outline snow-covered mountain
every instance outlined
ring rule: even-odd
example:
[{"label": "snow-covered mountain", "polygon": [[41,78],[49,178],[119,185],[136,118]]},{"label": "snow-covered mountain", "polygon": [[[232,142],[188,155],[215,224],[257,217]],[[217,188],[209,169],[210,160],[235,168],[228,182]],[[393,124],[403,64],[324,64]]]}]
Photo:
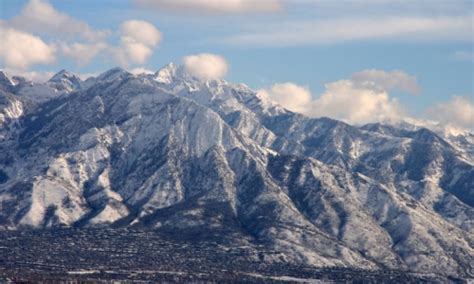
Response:
[{"label": "snow-covered mountain", "polygon": [[[374,124],[357,127],[327,118],[312,119],[289,111],[260,96],[243,84],[234,84],[221,80],[200,80],[186,73],[181,66],[171,64],[150,75],[133,75],[117,67],[85,81],[63,70],[43,85],[0,73],[0,228],[11,230],[35,228],[110,226],[132,226],[161,229],[208,228],[230,228],[264,243],[281,252],[284,260],[319,266],[340,266],[364,268],[391,268],[460,277],[474,277],[474,146],[472,133],[449,138],[425,128]],[[267,256],[274,261],[282,261],[281,257]]]},{"label": "snow-covered mountain", "polygon": [[69,92],[80,90],[82,87],[83,82],[82,81],[78,76],[70,73],[65,70],[61,70],[52,77],[46,84],[52,88],[58,91]]}]

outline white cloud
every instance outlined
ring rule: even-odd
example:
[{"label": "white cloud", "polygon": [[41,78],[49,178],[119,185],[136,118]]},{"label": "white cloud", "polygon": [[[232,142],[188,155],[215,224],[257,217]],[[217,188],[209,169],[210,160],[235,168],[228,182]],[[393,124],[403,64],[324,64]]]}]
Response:
[{"label": "white cloud", "polygon": [[121,46],[117,50],[117,58],[123,65],[127,65],[129,63],[143,64],[152,55],[154,48],[160,43],[163,34],[152,24],[146,21],[134,20],[130,20],[122,23],[120,27],[121,41]]},{"label": "white cloud", "polygon": [[[111,37],[112,33],[107,30],[99,30],[78,19],[72,17],[67,14],[57,10],[46,0],[29,0],[19,15],[7,21],[0,21],[0,26],[5,31],[1,32],[9,37],[5,40],[2,34],[2,56],[2,60],[8,68],[25,69],[34,64],[48,64],[60,55],[74,59],[79,66],[86,65],[99,55],[116,61],[121,65],[127,66],[131,64],[143,64],[148,60],[161,40],[162,34],[155,26],[148,22],[137,20],[124,21],[115,35],[119,35],[119,43],[115,44],[110,41],[115,39]],[[54,44],[48,44],[43,38],[54,38]],[[8,41],[15,35],[16,43]]]},{"label": "white cloud", "polygon": [[282,5],[280,0],[224,0],[226,1],[218,0],[135,0],[135,2],[141,6],[148,8],[152,8],[158,11],[167,10],[189,13],[203,12],[212,13],[238,13],[259,12],[263,12],[263,13],[279,11],[281,9]]},{"label": "white cloud", "polygon": [[407,40],[414,41],[437,41],[444,40],[473,41],[472,33],[474,16],[471,14],[466,16],[422,17],[393,16],[357,18],[350,16],[335,18],[312,20],[306,20],[282,21],[270,23],[266,22],[262,25],[256,26],[250,26],[250,30],[230,37],[224,40],[225,43],[243,45],[256,45],[265,47],[282,46],[292,46],[322,44],[375,39]]},{"label": "white cloud", "polygon": [[351,80],[357,84],[363,86],[370,87],[371,85],[377,87],[381,87],[385,90],[389,91],[395,89],[399,89],[406,92],[414,95],[419,94],[421,88],[418,84],[415,76],[410,75],[402,71],[396,70],[388,72],[381,70],[372,69],[368,70],[365,70],[355,73],[351,76]]},{"label": "white cloud", "polygon": [[122,35],[122,39],[128,40],[141,43],[148,46],[156,46],[160,42],[161,38],[161,33],[154,25],[150,23],[145,21],[135,20],[130,20],[122,23],[120,29]]},{"label": "white cloud", "polygon": [[402,71],[387,72],[382,70],[365,70],[355,73],[348,79],[332,82],[325,85],[325,91],[315,99],[307,88],[289,82],[281,84],[276,84],[266,89],[258,90],[259,95],[272,100],[289,110],[301,113],[311,117],[329,117],[357,125],[382,121],[395,122],[403,120],[413,123],[429,123],[430,127],[438,124],[451,131],[474,130],[474,104],[473,97],[453,96],[450,101],[437,104],[428,108],[424,116],[427,120],[407,116],[399,102],[390,96],[388,91],[395,88],[401,89],[411,93],[418,93],[419,87],[414,77]]},{"label": "white cloud", "polygon": [[312,98],[311,93],[308,89],[289,82],[285,82],[287,83],[275,84],[269,89],[262,89],[258,91],[259,94],[274,101],[288,109],[294,112],[308,113],[308,106],[311,102]]},{"label": "white cloud", "polygon": [[221,78],[227,74],[228,70],[228,65],[225,59],[221,56],[207,53],[200,54],[187,56],[183,58],[183,62],[185,70],[190,74],[198,78],[206,80],[211,79],[216,79]]},{"label": "white cloud", "polygon": [[388,93],[382,90],[378,91],[372,88],[367,88],[356,84],[350,80],[340,80],[326,85],[326,91],[318,98],[312,102],[311,106],[307,109],[306,113],[311,116],[315,117],[326,116],[338,119],[355,124],[362,124],[371,122],[384,121],[388,120],[393,121],[398,120],[402,114],[400,107],[397,100],[390,98]]},{"label": "white cloud", "polygon": [[[402,118],[404,114],[397,100],[389,96],[388,89],[396,87],[406,87],[404,79],[413,78],[401,71],[391,72],[387,72],[380,70],[367,70],[353,74],[351,79],[338,81],[326,84],[324,92],[318,97],[313,99],[311,93],[308,89],[292,83],[275,84],[271,88],[259,90],[258,93],[263,96],[269,98],[284,107],[292,111],[302,113],[311,117],[320,117],[324,116],[342,120],[349,123],[356,124],[361,124],[380,121],[396,121]],[[410,83],[408,86],[413,87]]]},{"label": "white cloud", "polygon": [[106,37],[109,32],[105,30],[97,30],[93,28],[86,23],[80,20],[74,18],[65,13],[58,11],[46,0],[31,0],[23,8],[20,14],[12,19],[9,24],[13,27],[26,31],[43,34],[47,34],[60,35],[66,37],[71,37],[79,35],[88,40],[94,41]]},{"label": "white cloud", "polygon": [[427,111],[427,116],[431,119],[439,122],[445,125],[458,127],[474,130],[474,102],[471,95],[471,98],[460,96],[453,96],[451,100],[447,102],[437,104],[431,107]]},{"label": "white cloud", "polygon": [[87,64],[102,51],[107,48],[107,44],[102,42],[87,44],[76,42],[71,44],[65,43],[61,44],[61,49],[62,53],[66,56],[74,59],[78,65],[83,66]]},{"label": "white cloud", "polygon": [[42,39],[34,35],[11,28],[5,27],[0,22],[0,37],[2,42],[0,45],[0,59],[7,68],[22,69],[26,69],[31,66],[37,64],[49,64],[55,61],[55,48],[53,45],[45,43]]},{"label": "white cloud", "polygon": [[114,45],[108,44],[103,41],[88,43],[74,42],[76,43],[65,43],[61,44],[63,54],[76,60],[79,65],[85,65],[98,55],[102,53],[112,55],[113,58],[117,60],[120,65],[127,66],[131,64],[143,64],[148,60],[162,39],[162,33],[152,24],[148,22],[139,20],[129,20],[121,23],[119,30],[120,41],[120,45]]},{"label": "white cloud", "polygon": [[[93,28],[86,23],[57,10],[46,0],[30,0],[23,8],[20,14],[7,21],[0,22],[8,37],[2,44],[4,62],[7,68],[26,69],[35,64],[47,64],[52,63],[59,54],[72,58],[80,65],[84,65],[88,63],[96,56],[108,46],[104,41],[111,32],[104,30],[97,30]],[[54,44],[46,42],[42,37],[46,38],[48,36],[53,36],[54,40]],[[73,38],[77,42],[70,42]]]}]

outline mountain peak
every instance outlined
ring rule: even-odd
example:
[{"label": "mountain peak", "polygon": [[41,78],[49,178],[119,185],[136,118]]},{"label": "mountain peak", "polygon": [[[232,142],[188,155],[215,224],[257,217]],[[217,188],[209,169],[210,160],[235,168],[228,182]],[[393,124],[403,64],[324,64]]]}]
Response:
[{"label": "mountain peak", "polygon": [[11,80],[11,79],[4,71],[0,70],[0,84],[4,85],[4,84],[12,86],[16,84]]},{"label": "mountain peak", "polygon": [[19,76],[11,76],[6,72],[2,70],[0,70],[0,89],[10,92],[15,92],[19,89],[24,85],[28,83],[29,81],[23,77]]},{"label": "mountain peak", "polygon": [[218,78],[206,78],[199,76],[188,70],[182,65],[174,64],[176,63],[171,62],[159,70],[154,74],[154,80],[160,83],[166,84],[170,84],[174,81],[185,81],[191,83],[204,83],[208,82],[217,81],[224,82],[225,81]]},{"label": "mountain peak", "polygon": [[97,78],[100,81],[111,81],[121,77],[122,77],[132,74],[119,67],[115,67],[111,69],[100,74]]},{"label": "mountain peak", "polygon": [[72,82],[75,81],[81,81],[81,79],[76,75],[67,71],[68,70],[62,69],[54,75],[47,81],[50,82],[60,82],[63,80],[67,80]]},{"label": "mountain peak", "polygon": [[57,90],[58,91],[62,91],[69,92],[80,89],[81,88],[82,80],[76,75],[67,71],[64,69],[62,69],[54,75],[48,80],[47,85]]},{"label": "mountain peak", "polygon": [[170,84],[174,79],[178,77],[182,77],[184,73],[183,67],[172,62],[171,62],[159,70],[154,74],[154,78],[157,82],[165,84]]}]

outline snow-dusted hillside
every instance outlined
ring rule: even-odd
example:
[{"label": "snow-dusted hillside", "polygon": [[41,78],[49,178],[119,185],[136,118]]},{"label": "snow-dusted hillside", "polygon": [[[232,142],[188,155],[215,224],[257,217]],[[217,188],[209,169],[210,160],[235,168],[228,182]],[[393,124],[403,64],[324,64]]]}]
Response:
[{"label": "snow-dusted hillside", "polygon": [[286,110],[260,96],[243,84],[232,84],[222,80],[201,81],[186,73],[182,67],[171,64],[151,75],[133,75],[117,67],[85,82],[63,70],[43,85],[0,75],[0,228],[11,230],[61,227],[132,226],[181,230],[185,228],[230,228],[271,246],[284,257],[267,256],[274,261],[289,261],[318,266],[340,266],[366,268],[384,267],[453,276],[474,277],[474,167],[472,135],[443,137],[426,128],[373,124],[356,127],[328,118],[312,119]]}]

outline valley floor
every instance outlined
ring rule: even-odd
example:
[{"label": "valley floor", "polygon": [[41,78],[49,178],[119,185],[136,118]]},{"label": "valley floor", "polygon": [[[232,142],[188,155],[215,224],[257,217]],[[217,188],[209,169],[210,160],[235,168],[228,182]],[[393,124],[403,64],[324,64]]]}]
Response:
[{"label": "valley floor", "polygon": [[286,262],[284,256],[277,252],[268,250],[264,244],[248,240],[231,232],[213,232],[209,230],[182,232],[169,232],[134,229],[57,229],[55,230],[38,230],[6,231],[0,232],[0,282],[20,282],[27,281],[53,283],[66,281],[79,282],[95,282],[125,280],[141,282],[155,282],[159,281],[174,282],[204,281],[219,282],[269,282],[274,283],[287,282],[294,283],[298,282],[309,283],[344,282],[371,283],[403,283],[444,282],[448,280],[430,276],[409,274],[401,271],[371,271],[343,268],[320,268],[303,266]]}]

